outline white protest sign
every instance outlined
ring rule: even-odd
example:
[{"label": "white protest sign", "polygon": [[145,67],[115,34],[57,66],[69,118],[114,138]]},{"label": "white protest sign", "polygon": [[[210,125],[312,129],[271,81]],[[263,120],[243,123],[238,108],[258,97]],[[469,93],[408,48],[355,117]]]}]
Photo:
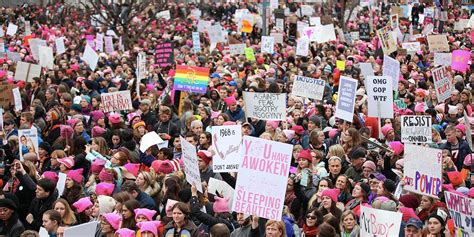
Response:
[{"label": "white protest sign", "polygon": [[450,53],[434,53],[434,65],[439,66],[451,66],[452,62],[452,54]]},{"label": "white protest sign", "polygon": [[[144,52],[140,52],[137,56],[137,72],[138,70],[137,77],[138,81],[145,78],[146,76],[146,53]],[[136,91],[140,95],[139,88],[140,83],[136,83],[137,87]]]},{"label": "white protest sign", "polygon": [[365,77],[366,80],[368,77],[369,76],[373,76],[375,75],[373,69],[372,64],[370,63],[359,63],[359,66],[361,70],[362,75]]},{"label": "white protest sign", "polygon": [[387,76],[369,76],[366,81],[367,85],[368,103],[368,115],[372,117],[387,118],[393,118],[393,87],[391,78]]},{"label": "white protest sign", "polygon": [[377,31],[377,35],[381,43],[384,55],[388,55],[397,50],[397,43],[396,39],[394,39],[392,32],[391,34],[390,26],[386,26],[378,30]]},{"label": "white protest sign", "polygon": [[305,57],[308,56],[309,50],[309,39],[305,37],[301,37],[301,38],[297,40],[296,55]]},{"label": "white protest sign", "polygon": [[362,205],[360,209],[361,210],[360,219],[360,232],[361,236],[375,236],[395,237],[399,236],[399,234],[402,218],[402,213],[382,210],[377,209],[370,207],[364,206]]},{"label": "white protest sign", "polygon": [[202,15],[202,11],[200,9],[196,8],[191,10],[191,15],[195,17],[196,19],[200,19],[201,15]]},{"label": "white protest sign", "polygon": [[236,181],[235,196],[233,200],[232,210],[241,213],[250,215],[254,214],[260,217],[275,220],[281,220],[281,214],[283,209],[286,189],[292,154],[292,145],[248,136],[244,136],[242,145],[240,149],[240,153],[242,157],[242,162],[239,168],[239,174]]},{"label": "white protest sign", "polygon": [[441,191],[441,185],[443,184],[442,173],[442,169],[443,159],[442,150],[430,148],[422,146],[418,146],[408,143],[406,143],[404,147],[404,169],[405,183],[404,190],[423,195],[427,195],[436,198]]},{"label": "white protest sign", "polygon": [[296,76],[295,80],[294,81],[292,92],[293,95],[298,96],[315,99],[318,100],[322,100],[324,92],[325,86],[325,81],[320,79],[313,78],[301,76]]},{"label": "white protest sign", "polygon": [[245,49],[246,45],[244,44],[230,44],[229,46],[229,50],[231,55],[245,54]]},{"label": "white protest sign", "polygon": [[211,21],[199,20],[198,23],[198,32],[204,32],[208,31],[208,30],[211,26],[212,25]]},{"label": "white protest sign", "polygon": [[39,236],[42,237],[49,237],[49,233],[48,232],[44,227],[40,227]]},{"label": "white protest sign", "polygon": [[198,159],[196,151],[196,147],[187,141],[182,137],[180,137],[181,144],[182,150],[182,160],[184,164],[184,169],[186,177],[186,181],[191,185],[195,184],[197,190],[202,193],[202,188],[199,168],[198,163]]},{"label": "white protest sign", "polygon": [[25,26],[24,24],[25,28],[25,36],[27,36],[31,35],[31,25],[30,21],[26,21],[24,22]]},{"label": "white protest sign", "polygon": [[95,236],[96,230],[99,225],[100,224],[96,221],[92,221],[86,223],[69,227],[65,228],[63,237],[71,237],[90,236]]},{"label": "white protest sign", "polygon": [[14,36],[16,33],[18,29],[18,26],[12,23],[9,23],[6,34],[10,36]]},{"label": "white protest sign", "polygon": [[19,112],[20,111],[23,109],[22,104],[22,100],[20,92],[18,87],[13,89],[12,90],[14,98],[15,111]]},{"label": "white protest sign", "polygon": [[140,146],[139,148],[142,153],[143,153],[149,148],[152,146],[162,143],[163,143],[163,141],[159,135],[154,131],[150,131],[152,132],[149,132],[144,135],[143,136],[140,141]]},{"label": "white protest sign", "polygon": [[24,62],[19,61],[18,60],[14,78],[18,81],[19,80],[21,80],[26,82],[30,82],[34,77],[40,77],[41,71],[41,66],[39,65],[26,63]]},{"label": "white protest sign", "polygon": [[158,12],[156,15],[157,18],[163,18],[167,20],[170,20],[171,17],[170,12],[169,10],[165,10],[165,11]]},{"label": "white protest sign", "polygon": [[[28,153],[34,153],[38,158],[38,136],[37,132],[38,132],[36,128],[31,128],[33,129],[19,129],[18,131],[19,145],[19,152],[20,160],[23,161],[24,159],[24,155]],[[14,88],[17,89],[19,88]]]},{"label": "white protest sign", "polygon": [[235,191],[230,185],[223,181],[211,177],[209,180],[207,192],[216,195],[218,193],[224,197],[225,198],[229,198],[229,202],[228,205],[229,209],[232,209],[232,205]]},{"label": "white protest sign", "polygon": [[39,46],[47,46],[47,44],[46,40],[43,40],[35,38],[29,40],[30,49],[34,59],[39,60]]},{"label": "white protest sign", "polygon": [[427,116],[423,115],[420,116],[416,115],[411,115],[407,116],[401,116],[401,141],[404,143],[432,143],[432,135],[431,128],[432,120],[431,116]]},{"label": "white protest sign", "polygon": [[250,118],[254,118],[264,120],[271,120],[286,121],[286,93],[265,93],[247,92],[243,92],[243,96],[245,103],[245,112],[246,116]]},{"label": "white protest sign", "polygon": [[[398,85],[399,78],[400,74],[400,62],[390,57],[391,56],[384,55],[383,68],[383,75],[391,77],[392,81],[392,85]],[[398,87],[398,86],[393,88],[395,91]]]},{"label": "white protest sign", "polygon": [[350,35],[353,40],[359,40],[360,39],[359,34],[359,32],[357,31],[352,31],[354,32],[350,32]]},{"label": "white protest sign", "polygon": [[217,173],[226,172],[237,172],[241,160],[240,158],[239,147],[241,143],[242,137],[242,129],[241,125],[232,125],[228,126],[212,126],[212,145],[215,152],[213,156],[213,171]]},{"label": "white protest sign", "polygon": [[52,70],[54,67],[54,61],[53,50],[51,47],[43,46],[39,46],[39,65],[43,67],[47,67],[47,68]]},{"label": "white protest sign", "polygon": [[113,37],[111,36],[106,36],[104,37],[105,45],[105,52],[108,54],[110,54],[114,52],[113,41]]},{"label": "white protest sign", "polygon": [[321,24],[321,18],[319,17],[310,17],[309,22],[310,25],[313,26],[320,26]]},{"label": "white protest sign", "polygon": [[283,34],[281,33],[271,33],[270,36],[274,38],[274,42],[277,43],[278,43],[282,44],[283,42]]},{"label": "white protest sign", "polygon": [[194,32],[192,33],[192,37],[193,47],[194,51],[198,53],[201,52],[200,38],[199,33],[200,32]]},{"label": "white protest sign", "polygon": [[0,29],[0,37],[4,37],[5,33],[3,29],[1,27]]},{"label": "white protest sign", "polygon": [[320,43],[320,44],[328,42],[337,40],[335,32],[334,25],[333,24],[329,24],[327,25],[323,25],[319,27],[321,28],[317,27],[320,30],[318,31],[320,32],[316,33],[316,42]]},{"label": "white protest sign", "polygon": [[83,60],[89,65],[90,69],[94,71],[97,65],[99,59],[99,55],[87,44],[83,55]]},{"label": "white protest sign", "polygon": [[284,19],[280,18],[276,18],[276,21],[275,28],[280,31],[284,31]]},{"label": "white protest sign", "polygon": [[453,86],[450,78],[450,74],[447,66],[445,66],[438,68],[431,71],[432,73],[435,89],[437,97],[439,102],[443,102],[451,96],[453,89],[454,91],[454,86]]},{"label": "white protest sign", "polygon": [[58,190],[58,196],[61,196],[63,194],[65,187],[67,176],[67,174],[60,172],[58,174],[58,181],[56,186]]},{"label": "white protest sign", "polygon": [[116,112],[124,110],[130,110],[134,107],[132,107],[132,102],[131,98],[130,91],[126,90],[128,91],[118,91],[110,93],[102,93],[101,96],[101,100],[103,107],[103,112],[110,112],[114,111]]},{"label": "white protest sign", "polygon": [[405,42],[403,43],[402,44],[402,48],[407,50],[407,53],[415,53],[421,50],[421,47],[420,42]]},{"label": "white protest sign", "polygon": [[55,41],[56,50],[56,54],[59,55],[65,52],[66,51],[64,41],[64,37],[59,37],[61,38],[56,38]]},{"label": "white protest sign", "polygon": [[473,220],[474,203],[474,199],[467,196],[452,192],[446,191],[444,193],[445,199],[445,203],[446,203],[451,217],[454,222],[455,229],[455,233],[460,233],[456,236],[474,236],[474,225],[472,224]]},{"label": "white protest sign", "polygon": [[219,25],[213,25],[208,29],[208,33],[210,40],[211,44],[215,43],[224,42],[223,38],[222,27]]},{"label": "white protest sign", "polygon": [[95,42],[96,50],[102,52],[104,51],[104,34],[102,33],[97,33],[96,36]]},{"label": "white protest sign", "polygon": [[358,81],[347,77],[341,76],[339,85],[337,102],[335,114],[336,117],[347,121],[352,123],[353,118],[357,87],[358,85]]},{"label": "white protest sign", "polygon": [[262,36],[261,47],[261,52],[264,53],[273,54],[274,48],[274,38],[270,36]]}]

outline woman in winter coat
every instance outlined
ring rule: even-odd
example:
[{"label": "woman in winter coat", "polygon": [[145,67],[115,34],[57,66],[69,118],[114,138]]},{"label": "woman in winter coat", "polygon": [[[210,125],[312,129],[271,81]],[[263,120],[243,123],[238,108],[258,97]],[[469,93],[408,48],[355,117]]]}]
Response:
[{"label": "woman in winter coat", "polygon": [[188,207],[185,203],[179,202],[172,206],[172,214],[173,220],[167,224],[164,228],[164,236],[187,236],[196,237],[205,236],[198,232],[197,226],[191,221],[190,216],[190,211]]}]

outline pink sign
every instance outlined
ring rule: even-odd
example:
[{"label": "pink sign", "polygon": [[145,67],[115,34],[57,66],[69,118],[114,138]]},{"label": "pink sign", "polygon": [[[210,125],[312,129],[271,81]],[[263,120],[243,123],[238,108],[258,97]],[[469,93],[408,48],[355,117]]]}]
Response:
[{"label": "pink sign", "polygon": [[460,50],[454,50],[452,53],[452,69],[455,70],[462,72],[466,72],[468,65],[468,63],[471,59],[471,55],[470,51]]}]

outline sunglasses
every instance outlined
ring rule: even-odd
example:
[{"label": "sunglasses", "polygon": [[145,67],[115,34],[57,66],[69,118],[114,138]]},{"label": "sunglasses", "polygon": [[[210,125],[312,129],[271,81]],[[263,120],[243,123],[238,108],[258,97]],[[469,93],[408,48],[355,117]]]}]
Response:
[{"label": "sunglasses", "polygon": [[307,215],[306,218],[308,219],[312,219],[313,220],[317,219],[317,217],[312,215]]}]

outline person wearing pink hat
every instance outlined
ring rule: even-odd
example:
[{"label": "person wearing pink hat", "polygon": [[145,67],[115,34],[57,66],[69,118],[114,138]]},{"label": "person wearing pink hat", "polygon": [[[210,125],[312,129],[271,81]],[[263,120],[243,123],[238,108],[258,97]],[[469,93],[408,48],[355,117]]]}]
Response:
[{"label": "person wearing pink hat", "polygon": [[365,161],[362,167],[363,168],[362,173],[362,178],[367,179],[371,178],[370,177],[370,174],[374,173],[376,170],[376,165],[373,161],[369,160],[368,160],[366,161]]},{"label": "person wearing pink hat", "polygon": [[73,158],[69,156],[70,157],[61,158],[63,159],[58,159],[58,161],[60,164],[59,168],[61,173],[67,173],[73,168],[75,163]]},{"label": "person wearing pink hat", "polygon": [[90,220],[90,216],[92,213],[92,208],[94,204],[91,201],[90,197],[83,197],[71,205],[75,208],[75,211],[80,215],[78,215],[80,223],[84,223],[89,221]]},{"label": "person wearing pink hat", "polygon": [[138,229],[139,227],[140,236],[147,237],[156,237],[160,236],[158,230],[161,224],[161,222],[159,221],[144,221],[146,222],[141,222],[137,223]]},{"label": "person wearing pink hat", "polygon": [[341,218],[342,212],[336,205],[338,201],[339,189],[333,188],[335,189],[326,189],[321,192],[321,197],[322,201],[321,206],[322,204],[321,209],[320,209],[323,215],[323,216],[330,213],[335,216],[338,220]]},{"label": "person wearing pink hat", "polygon": [[134,210],[135,215],[135,219],[137,223],[149,221],[152,221],[153,219],[153,218],[157,212],[155,210],[151,210],[146,208],[138,208]]},{"label": "person wearing pink hat", "polygon": [[98,183],[95,187],[95,191],[96,195],[101,195],[112,196],[112,195],[114,191],[115,185],[110,183],[106,183],[102,182],[103,183]]},{"label": "person wearing pink hat", "polygon": [[298,164],[298,169],[300,172],[304,169],[310,169],[311,171],[313,158],[312,159],[311,151],[308,149],[304,149],[299,152],[297,160]]},{"label": "person wearing pink hat", "polygon": [[229,115],[230,120],[235,122],[239,121],[242,123],[246,122],[245,121],[245,113],[243,109],[238,104],[236,98],[232,95],[224,99],[228,107],[228,109],[225,113],[228,117]]},{"label": "person wearing pink hat", "polygon": [[103,215],[103,219],[100,224],[101,224],[101,234],[108,237],[111,236],[113,237],[115,233],[115,231],[119,229],[121,220],[121,216],[119,214],[113,213],[106,213]]},{"label": "person wearing pink hat", "polygon": [[387,124],[382,127],[382,134],[384,135],[386,143],[387,142],[391,142],[395,140],[395,133],[393,128],[391,124]]},{"label": "person wearing pink hat", "polygon": [[268,120],[267,122],[266,120],[265,132],[270,134],[272,138],[274,138],[276,134],[276,129],[277,129],[279,125],[279,121],[272,120]]},{"label": "person wearing pink hat", "polygon": [[61,197],[67,200],[70,205],[77,201],[81,198],[83,190],[82,186],[83,178],[83,170],[82,168],[80,169],[72,170],[67,173],[66,183],[64,189],[63,195]]},{"label": "person wearing pink hat", "polygon": [[115,237],[134,237],[136,236],[136,232],[133,230],[126,228],[122,228],[118,229],[115,233]]}]

